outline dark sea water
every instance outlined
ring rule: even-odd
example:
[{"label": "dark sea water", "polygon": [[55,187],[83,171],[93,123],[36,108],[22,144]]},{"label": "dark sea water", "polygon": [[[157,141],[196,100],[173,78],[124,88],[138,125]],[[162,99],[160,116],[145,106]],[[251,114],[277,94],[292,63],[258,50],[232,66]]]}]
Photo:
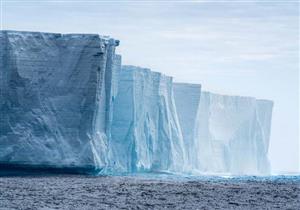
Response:
[{"label": "dark sea water", "polygon": [[258,177],[251,176],[239,177],[199,176],[180,176],[168,174],[142,174],[127,176],[90,176],[66,174],[62,175],[44,174],[40,175],[24,174],[4,174],[0,175],[0,210],[7,209],[295,209],[300,210],[300,176],[280,176]]}]

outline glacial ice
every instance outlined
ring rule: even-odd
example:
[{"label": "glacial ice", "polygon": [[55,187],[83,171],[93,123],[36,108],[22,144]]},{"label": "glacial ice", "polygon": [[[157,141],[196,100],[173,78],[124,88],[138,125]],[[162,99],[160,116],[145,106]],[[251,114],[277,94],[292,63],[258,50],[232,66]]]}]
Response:
[{"label": "glacial ice", "polygon": [[199,142],[200,149],[198,154],[199,166],[199,170],[212,173],[225,173],[238,175],[245,174],[266,174],[270,173],[270,166],[267,155],[268,148],[267,144],[270,132],[271,117],[273,102],[265,100],[258,100],[250,97],[228,96],[214,94],[207,92],[202,92],[201,97],[198,115],[197,130],[195,136],[195,140]]},{"label": "glacial ice", "polygon": [[34,32],[0,31],[0,88],[0,111],[1,115],[0,122],[0,164],[11,164],[32,165],[50,167],[67,167],[100,170],[107,165],[107,138],[106,133],[110,100],[106,99],[115,91],[111,83],[115,46],[118,45],[118,41],[97,35],[40,33]]},{"label": "glacial ice", "polygon": [[174,86],[174,95],[177,112],[180,125],[184,141],[184,148],[186,152],[187,156],[187,165],[186,170],[190,171],[194,168],[197,163],[197,154],[200,148],[198,148],[198,144],[195,140],[195,131],[196,127],[195,124],[197,120],[197,114],[200,101],[201,91],[201,85],[197,84],[179,83],[174,83],[173,88]]},{"label": "glacial ice", "polygon": [[[188,95],[183,96],[183,92],[195,93],[191,89],[191,85],[175,84],[175,90],[176,100],[185,99],[181,104],[176,103],[179,116],[184,115],[179,119],[186,119],[180,124],[190,127],[189,131],[194,131],[190,134],[194,138],[187,138],[196,149],[195,156],[192,156],[192,170],[196,173],[245,175],[246,174],[270,174],[270,164],[268,158],[268,149],[273,102],[265,100],[259,100],[250,97],[230,96],[215,94],[207,92],[198,92],[197,96],[201,98],[196,112],[194,103],[191,100],[195,98]],[[182,126],[183,130],[186,127]]]},{"label": "glacial ice", "polygon": [[158,171],[182,171],[186,160],[186,156],[183,144],[183,140],[177,117],[172,88],[172,78],[150,70],[132,66],[123,66],[120,74],[119,89],[115,102],[112,129],[112,141],[110,142],[113,153],[115,170],[121,172],[135,172]]},{"label": "glacial ice", "polygon": [[165,172],[203,174],[268,174],[270,170],[268,151],[273,102],[265,100],[259,100],[249,97],[227,96],[201,91],[201,85],[181,83],[173,83],[172,77],[140,67],[130,66],[121,66],[121,56],[114,53],[119,41],[106,37],[90,34],[61,34],[32,32],[0,31],[0,167],[9,166],[56,168],[78,170],[83,173],[98,172],[106,174],[148,172]]}]

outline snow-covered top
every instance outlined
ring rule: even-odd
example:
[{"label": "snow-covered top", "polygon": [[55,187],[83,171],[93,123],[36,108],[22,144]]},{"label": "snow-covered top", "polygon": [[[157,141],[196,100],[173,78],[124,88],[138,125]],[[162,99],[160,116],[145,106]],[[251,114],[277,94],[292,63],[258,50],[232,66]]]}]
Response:
[{"label": "snow-covered top", "polygon": [[258,99],[254,97],[248,96],[233,95],[221,94],[217,93],[213,93],[209,91],[202,91],[202,94],[207,94],[211,96],[211,97],[218,98],[227,98],[238,99],[242,101],[248,100],[251,101],[251,100],[256,101],[267,103],[271,103],[273,105],[274,102],[272,100],[264,99]]},{"label": "snow-covered top", "polygon": [[98,38],[108,44],[116,46],[119,46],[120,41],[112,38],[108,36],[96,34],[72,33],[64,34],[60,33],[44,32],[26,31],[7,30],[0,30],[0,34],[3,33],[8,33],[11,35],[26,36],[30,35],[35,36],[47,36],[59,38],[59,37],[70,38]]},{"label": "snow-covered top", "polygon": [[182,86],[194,88],[201,88],[201,84],[189,83],[185,83],[177,82],[173,84],[176,86]]},{"label": "snow-covered top", "polygon": [[174,77],[168,76],[160,72],[154,71],[150,70],[152,69],[137,66],[131,65],[122,65],[122,70],[125,71],[131,72],[134,73],[144,73],[153,75],[158,78],[163,79],[170,81],[172,81]]}]

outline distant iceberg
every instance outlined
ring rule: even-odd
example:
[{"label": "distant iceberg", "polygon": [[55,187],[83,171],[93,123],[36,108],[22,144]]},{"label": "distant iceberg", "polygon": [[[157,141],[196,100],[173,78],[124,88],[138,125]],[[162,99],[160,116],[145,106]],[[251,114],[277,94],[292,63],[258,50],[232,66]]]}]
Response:
[{"label": "distant iceberg", "polygon": [[[180,115],[181,128],[187,132],[189,136],[185,138],[185,142],[193,146],[187,148],[193,149],[190,158],[193,173],[219,174],[231,174],[235,175],[248,174],[270,174],[270,164],[268,158],[268,150],[273,102],[265,100],[259,100],[250,97],[230,96],[215,94],[207,92],[200,92],[200,85],[198,88],[189,84],[175,84],[175,96],[178,114]],[[194,101],[199,101],[198,105]]]},{"label": "distant iceberg", "polygon": [[267,156],[270,134],[273,102],[249,97],[225,96],[202,91],[199,84],[173,83],[171,77],[144,68],[132,66],[121,66],[121,56],[115,54],[115,49],[119,44],[118,40],[91,34],[61,34],[32,32],[0,31],[0,169],[12,168],[51,168],[84,173],[121,174],[119,173],[160,172],[191,174],[230,174],[234,175],[251,174],[270,174],[270,164]]},{"label": "distant iceberg", "polygon": [[197,117],[195,139],[200,145],[198,155],[199,164],[198,166],[200,171],[216,173],[227,173],[235,175],[246,174],[270,174],[270,165],[267,157],[270,133],[270,127],[273,103],[271,101],[259,100],[249,97],[229,96],[214,94],[207,92],[202,92],[201,97],[199,111]]}]

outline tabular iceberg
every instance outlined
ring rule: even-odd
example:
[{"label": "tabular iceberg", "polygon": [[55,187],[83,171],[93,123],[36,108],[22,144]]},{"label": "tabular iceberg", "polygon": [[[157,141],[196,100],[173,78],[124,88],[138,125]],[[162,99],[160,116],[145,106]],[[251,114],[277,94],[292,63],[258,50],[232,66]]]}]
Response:
[{"label": "tabular iceberg", "polygon": [[34,32],[0,31],[0,92],[0,111],[1,115],[0,122],[0,164],[16,164],[36,166],[81,168],[95,170],[100,170],[107,165],[107,154],[108,146],[106,132],[109,119],[109,113],[111,100],[107,100],[115,91],[111,83],[112,69],[116,68],[114,51],[118,41],[97,35],[39,33]]},{"label": "tabular iceberg", "polygon": [[213,174],[217,173],[224,174],[234,174],[238,175],[245,174],[270,174],[270,164],[267,156],[269,142],[271,121],[273,102],[265,100],[259,100],[250,97],[228,96],[215,94],[207,92],[200,92],[200,87],[192,86],[189,84],[175,84],[175,97],[177,109],[184,138],[186,144],[188,144],[187,149],[191,149],[194,151],[190,151],[189,162],[194,173],[206,173]]},{"label": "tabular iceberg", "polygon": [[192,173],[265,174],[269,173],[270,165],[267,156],[268,150],[273,102],[265,100],[259,100],[249,97],[225,96],[201,91],[201,85],[178,83],[173,84],[172,78],[148,69],[132,66],[121,66],[121,56],[114,53],[119,41],[106,37],[90,34],[62,34],[31,32],[0,31],[0,169],[11,166],[55,168],[69,169],[83,173],[92,172],[110,173],[161,172]]},{"label": "tabular iceberg", "polygon": [[199,170],[212,173],[224,173],[240,175],[241,174],[266,174],[270,173],[270,167],[267,155],[271,121],[271,116],[273,103],[271,101],[259,100],[250,97],[228,96],[214,94],[207,92],[202,92],[196,126],[198,130],[197,129],[195,137],[199,144],[200,149],[198,153],[199,166]]},{"label": "tabular iceberg", "polygon": [[118,94],[114,103],[114,111],[112,127],[112,138],[110,144],[114,155],[113,166],[116,171],[123,172],[168,171],[183,171],[186,159],[186,155],[183,145],[183,140],[177,116],[173,95],[172,82],[172,78],[150,70],[132,66],[123,66],[120,75],[119,87]]},{"label": "tabular iceberg", "polygon": [[197,84],[179,83],[174,83],[174,95],[177,112],[180,125],[184,141],[185,150],[187,155],[187,166],[186,170],[191,171],[194,169],[197,164],[197,156],[199,149],[200,151],[199,145],[197,141],[195,141],[195,133],[198,109],[200,101],[201,91],[201,85]]}]

